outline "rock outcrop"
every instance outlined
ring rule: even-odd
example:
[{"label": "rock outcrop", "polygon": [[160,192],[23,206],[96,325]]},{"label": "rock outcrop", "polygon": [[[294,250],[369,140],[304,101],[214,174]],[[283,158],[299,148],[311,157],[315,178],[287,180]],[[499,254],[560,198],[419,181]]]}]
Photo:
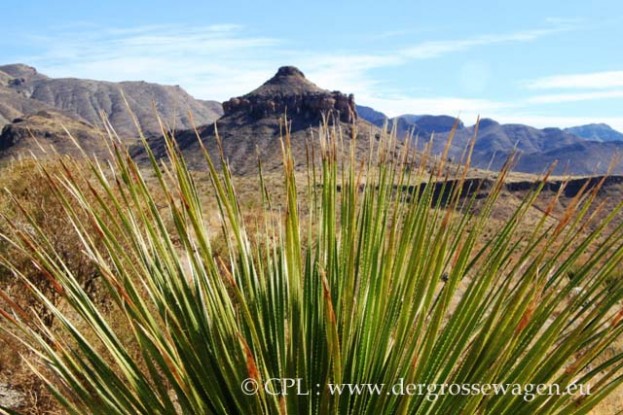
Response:
[{"label": "rock outcrop", "polygon": [[[94,155],[102,159],[109,158],[109,152],[102,131],[90,124],[76,119],[65,113],[55,110],[45,110],[18,118],[3,128],[0,134],[0,164],[6,160],[32,154],[39,156],[56,153],[80,156],[81,152],[76,146],[73,140],[75,139],[88,156]],[[73,138],[69,138],[68,131]]]},{"label": "rock outcrop", "polygon": [[310,122],[319,121],[323,115],[330,114],[334,116],[342,122],[351,123],[358,119],[353,94],[347,95],[337,91],[330,91],[322,89],[306,79],[303,73],[297,68],[290,66],[280,67],[275,76],[255,90],[243,96],[230,99],[222,104],[226,116],[237,113],[245,113],[256,119],[287,114],[289,118],[303,119]]},{"label": "rock outcrop", "polygon": [[[258,159],[262,161],[262,170],[266,173],[283,170],[282,145],[285,131],[283,121],[286,114],[288,119],[287,130],[290,136],[291,151],[295,161],[294,168],[304,170],[311,157],[318,158],[320,151],[310,151],[319,141],[319,128],[324,115],[329,123],[338,127],[347,143],[356,136],[355,151],[358,157],[369,152],[369,138],[380,132],[377,128],[358,116],[353,96],[326,90],[309,81],[299,69],[291,66],[284,66],[271,78],[254,90],[242,96],[231,99],[223,104],[224,114],[215,124],[201,127],[197,130],[175,131],[175,139],[189,167],[200,170],[207,168],[203,152],[197,139],[197,134],[216,165],[220,165],[221,150],[232,172],[238,175],[256,175]],[[167,154],[166,146],[162,137],[152,137],[147,141],[156,158],[165,158]],[[142,163],[150,163],[143,148],[135,147],[131,154]]]}]

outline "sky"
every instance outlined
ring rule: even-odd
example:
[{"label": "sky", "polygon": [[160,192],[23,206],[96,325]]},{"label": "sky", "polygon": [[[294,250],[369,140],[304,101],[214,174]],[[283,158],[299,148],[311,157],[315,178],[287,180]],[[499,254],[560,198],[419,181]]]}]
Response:
[{"label": "sky", "polygon": [[294,65],[303,71],[308,79],[324,88],[355,94],[356,103],[375,108],[391,117],[406,114],[445,114],[459,117],[470,126],[479,115],[506,123],[521,123],[542,127],[565,127],[602,121],[623,132],[623,1],[601,0],[443,1],[339,1],[218,1],[112,0],[93,2],[62,0],[22,0],[0,10],[4,36],[0,37],[0,64],[23,62],[52,77],[73,77],[113,81],[140,80],[181,86],[196,98],[222,101],[251,91],[273,75],[279,66]]}]

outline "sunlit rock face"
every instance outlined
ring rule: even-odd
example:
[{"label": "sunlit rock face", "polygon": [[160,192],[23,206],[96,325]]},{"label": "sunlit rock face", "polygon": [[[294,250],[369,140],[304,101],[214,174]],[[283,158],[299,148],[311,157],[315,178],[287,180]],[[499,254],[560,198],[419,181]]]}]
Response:
[{"label": "sunlit rock face", "polygon": [[310,122],[320,120],[323,115],[331,115],[343,122],[354,122],[357,118],[353,94],[346,95],[336,91],[330,91],[322,89],[306,79],[303,73],[297,68],[290,66],[284,66],[279,69],[276,75],[254,91],[240,97],[233,98],[223,103],[223,107],[225,115],[240,113],[246,113],[257,119],[273,116],[281,116],[286,115],[290,118],[302,118]]}]

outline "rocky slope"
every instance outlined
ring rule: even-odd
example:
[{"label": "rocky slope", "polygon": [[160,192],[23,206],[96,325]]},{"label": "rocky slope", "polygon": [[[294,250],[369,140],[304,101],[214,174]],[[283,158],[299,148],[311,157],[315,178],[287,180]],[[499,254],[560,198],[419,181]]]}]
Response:
[{"label": "rocky slope", "polygon": [[615,130],[606,124],[601,123],[599,124],[590,124],[568,128],[564,130],[581,138],[584,138],[588,140],[605,142],[612,141],[623,141],[623,134]]},{"label": "rocky slope", "polygon": [[5,126],[0,134],[0,152],[2,161],[32,153],[36,155],[52,154],[56,153],[77,155],[81,154],[69,134],[76,140],[88,156],[93,155],[101,159],[108,157],[108,151],[102,131],[87,123],[68,116],[61,112],[53,110],[45,110],[18,118],[10,124]]},{"label": "rocky slope", "polygon": [[223,104],[225,116],[243,113],[255,119],[259,119],[276,116],[281,117],[286,115],[291,119],[296,121],[296,125],[315,124],[321,120],[321,114],[332,113],[343,122],[350,123],[356,121],[357,115],[353,94],[347,96],[337,91],[330,92],[322,89],[305,78],[304,74],[299,69],[289,66],[279,68],[275,76],[253,91],[243,96],[230,99]]},{"label": "rocky slope", "polygon": [[[38,73],[36,69],[25,65],[17,64],[0,66],[0,83],[4,83],[7,90],[20,95],[20,100],[29,105],[21,104],[17,112],[27,115],[45,109],[57,109],[68,115],[97,126],[101,126],[101,115],[107,117],[118,133],[124,136],[136,136],[137,132],[129,111],[135,114],[143,132],[149,135],[160,134],[160,129],[155,114],[159,113],[169,127],[183,129],[192,127],[188,113],[192,112],[196,125],[210,124],[222,115],[222,108],[218,102],[196,100],[179,86],[167,86],[144,82],[124,82],[118,83],[68,78],[64,79],[54,79]],[[7,96],[6,93],[0,97],[0,106],[14,106],[15,95]],[[15,112],[10,113],[6,110],[7,116],[3,116],[5,124],[15,116]]]},{"label": "rocky slope", "polygon": [[[361,133],[362,138],[379,131],[369,122],[358,119],[353,96],[334,91],[324,90],[306,79],[301,71],[293,67],[281,67],[275,76],[253,91],[243,96],[231,99],[223,104],[225,115],[216,122],[216,128],[222,141],[224,152],[234,172],[238,174],[255,174],[257,170],[257,156],[261,158],[265,171],[280,169],[282,164],[281,141],[285,127],[282,122],[284,114],[288,116],[290,130],[292,134],[292,150],[297,166],[302,167],[306,162],[306,144],[318,142],[317,128],[327,114],[332,121],[340,125],[344,131],[345,141],[348,141],[354,124]],[[176,132],[175,137],[192,168],[205,168],[204,162],[194,131],[183,130]],[[202,127],[199,131],[200,138],[213,156],[217,154],[215,134],[215,125]],[[158,157],[165,157],[163,138],[150,139],[150,146]],[[134,154],[141,161],[146,157],[141,149],[137,149]],[[361,152],[365,151],[369,145],[367,138],[361,141]]]},{"label": "rocky slope", "polygon": [[0,128],[10,123],[12,120],[25,114],[31,114],[43,110],[53,110],[54,108],[41,102],[27,98],[9,88],[0,85]]}]

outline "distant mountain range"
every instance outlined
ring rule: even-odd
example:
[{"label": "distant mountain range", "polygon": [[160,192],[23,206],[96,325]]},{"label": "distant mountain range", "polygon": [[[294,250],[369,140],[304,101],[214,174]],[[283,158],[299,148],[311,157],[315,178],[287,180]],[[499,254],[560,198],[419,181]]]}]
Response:
[{"label": "distant mountain range", "polygon": [[565,129],[565,131],[588,140],[604,142],[613,141],[623,141],[623,134],[615,130],[606,124],[601,123],[599,124],[589,124]]},{"label": "distant mountain range", "polygon": [[[547,169],[550,164],[557,162],[554,173],[583,175],[606,173],[613,155],[623,152],[623,135],[605,124],[592,124],[564,129],[554,128],[539,129],[521,124],[501,124],[491,119],[482,119],[479,124],[478,134],[472,158],[472,166],[487,169],[499,169],[513,152],[518,152],[518,160],[514,170],[529,173],[539,173]],[[382,113],[367,107],[356,107],[361,117],[378,126],[386,125],[390,128],[395,128],[399,137],[403,138],[412,136],[422,146],[432,138],[434,152],[441,153],[455,123],[455,118],[443,115],[404,115],[390,119]],[[475,131],[475,126],[466,126],[459,120],[449,155],[455,161],[459,161]],[[623,173],[623,167],[619,164],[614,171]]]},{"label": "distant mountain range", "polygon": [[[62,125],[68,128],[90,153],[98,155],[104,152],[101,136],[101,116],[106,117],[121,136],[130,140],[138,136],[128,106],[158,155],[163,156],[161,133],[155,115],[159,112],[170,130],[175,130],[178,141],[195,167],[200,168],[201,163],[189,111],[205,143],[212,149],[214,130],[213,124],[216,119],[226,153],[236,171],[243,173],[255,170],[257,149],[268,166],[280,164],[279,136],[283,130],[280,120],[284,113],[288,114],[293,134],[293,142],[302,163],[305,158],[305,141],[313,138],[312,128],[318,126],[323,113],[332,112],[338,115],[336,121],[348,130],[355,122],[361,132],[377,134],[385,126],[396,131],[401,139],[413,138],[421,148],[430,141],[434,152],[441,153],[455,124],[456,132],[449,154],[451,160],[459,162],[475,131],[475,126],[467,126],[453,117],[442,115],[407,115],[391,118],[373,108],[356,105],[353,96],[325,90],[306,79],[301,71],[293,67],[281,67],[275,76],[250,93],[223,103],[195,99],[178,86],[166,86],[144,82],[125,82],[117,83],[69,78],[61,79],[49,78],[26,64],[0,65],[0,129],[0,159],[17,155],[34,147],[28,139],[32,136],[64,153],[72,152]],[[580,175],[605,173],[613,155],[623,152],[623,134],[604,124],[593,124],[563,129],[555,128],[539,129],[519,124],[501,124],[491,119],[483,119],[480,123],[472,160],[473,167],[497,170],[515,150],[520,154],[515,170],[530,173],[541,173],[553,162],[558,162],[555,172]],[[613,172],[623,173],[623,167],[619,164]],[[140,150],[133,150],[136,157],[144,157]]]}]

